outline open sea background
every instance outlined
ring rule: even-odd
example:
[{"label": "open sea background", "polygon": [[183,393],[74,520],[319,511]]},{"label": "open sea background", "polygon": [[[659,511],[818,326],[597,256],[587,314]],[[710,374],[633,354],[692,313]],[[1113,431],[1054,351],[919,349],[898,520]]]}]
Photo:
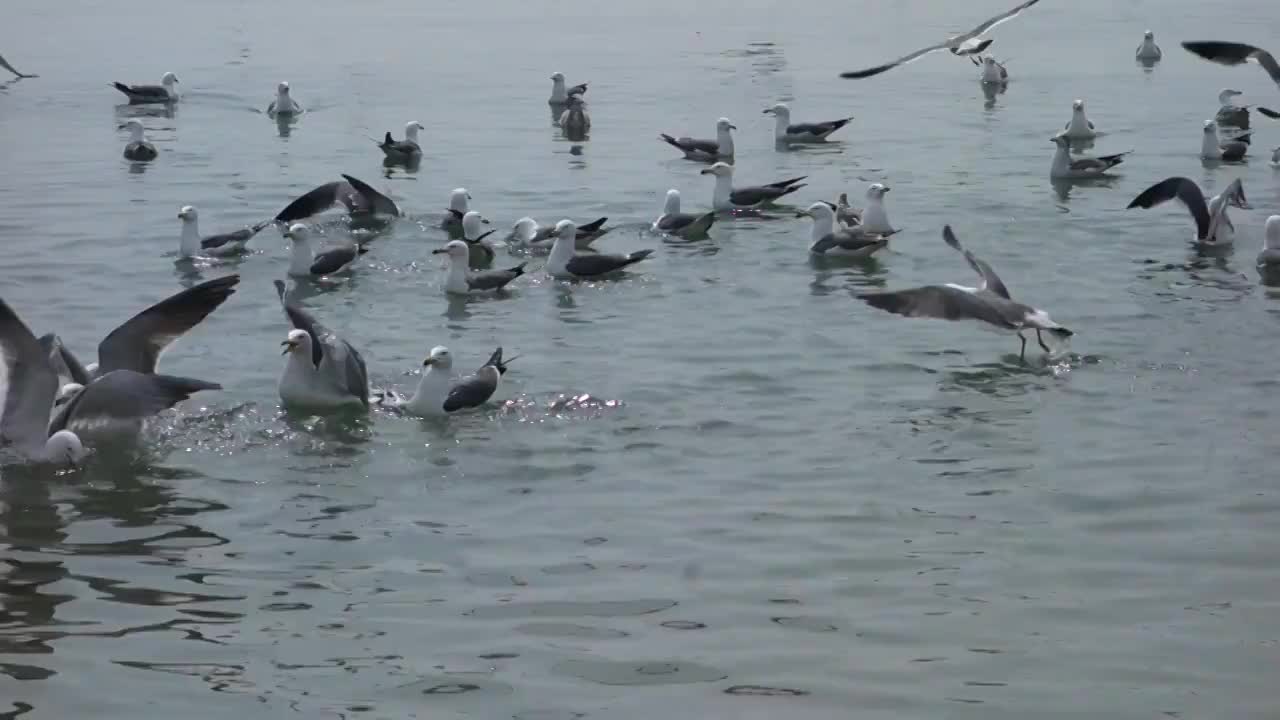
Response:
[{"label": "open sea background", "polygon": [[[163,358],[164,371],[223,382],[158,423],[140,459],[100,457],[79,473],[6,466],[0,479],[0,718],[518,718],[1276,718],[1280,593],[1276,344],[1280,299],[1252,267],[1266,215],[1280,211],[1280,173],[1267,164],[1280,124],[1260,117],[1247,165],[1208,167],[1197,158],[1202,126],[1223,87],[1245,90],[1244,101],[1280,107],[1280,95],[1261,69],[1216,67],[1181,50],[1181,39],[1235,39],[1280,51],[1275,2],[1046,0],[996,31],[995,57],[1010,60],[1008,92],[987,99],[970,64],[942,53],[866,81],[835,77],[956,33],[1004,9],[1011,0],[801,3],[766,0],[607,2],[139,2],[6,0],[0,53],[38,79],[0,85],[0,293],[38,334],[55,329],[89,360],[97,339],[139,309],[199,280],[239,271],[240,292]],[[275,392],[286,325],[270,284],[287,268],[286,241],[268,228],[242,262],[175,264],[179,206],[198,205],[205,234],[269,218],[295,196],[346,171],[387,189],[408,212],[344,283],[300,289],[301,302],[365,353],[375,385],[410,389],[429,347],[445,343],[467,371],[498,345],[518,355],[492,408],[437,424],[375,412],[366,423],[282,415]],[[871,265],[810,259],[807,220],[723,219],[706,242],[672,243],[644,232],[673,186],[689,211],[709,206],[712,181],[655,138],[658,132],[707,136],[721,114],[736,121],[739,185],[808,175],[796,206],[886,182],[891,220],[906,229]],[[449,301],[440,292],[438,216],[457,185],[504,232],[517,217],[611,219],[604,249],[658,249],[622,281],[566,286],[535,272],[506,297]],[[973,278],[938,235],[945,222],[1025,300],[1078,332],[1061,358],[1017,363],[1017,341],[960,324],[905,320],[863,306],[854,292]],[[1239,175],[1255,209],[1231,214],[1242,237],[1233,253],[1202,257],[1187,244],[1193,227],[1182,207],[1124,211],[1133,195],[1167,175],[1186,175],[1214,192]],[[1079,96],[1102,131],[1093,153],[1135,150],[1112,183],[1058,190],[1048,181],[1051,142]],[[172,117],[142,117],[161,156],[140,171],[121,158],[127,110],[108,82],[153,83],[171,69],[185,95]],[[590,84],[591,138],[576,148],[551,127],[546,100],[553,70]],[[797,122],[857,116],[830,147],[778,153],[764,106],[788,100]],[[384,177],[374,138],[415,118],[426,125],[421,171]],[[283,130],[261,112],[283,78],[309,112]],[[1149,73],[1132,56],[1149,26],[1166,54]]]}]

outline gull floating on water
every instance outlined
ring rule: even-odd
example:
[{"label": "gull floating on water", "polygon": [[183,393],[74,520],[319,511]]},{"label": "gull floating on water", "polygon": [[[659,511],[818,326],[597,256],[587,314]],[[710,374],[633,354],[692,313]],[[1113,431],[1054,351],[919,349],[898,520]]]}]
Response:
[{"label": "gull floating on water", "polygon": [[762,111],[766,114],[773,114],[775,118],[775,140],[784,143],[820,143],[825,142],[828,136],[847,125],[853,118],[852,116],[827,122],[791,124],[790,107],[784,103],[778,103]]},{"label": "gull floating on water", "polygon": [[502,376],[508,369],[502,357],[502,348],[498,347],[483,366],[474,373],[455,380],[452,370],[452,355],[445,346],[435,346],[423,362],[424,369],[413,396],[406,400],[389,393],[388,397],[394,406],[411,414],[423,417],[438,417],[464,410],[482,406],[495,394],[500,385]]},{"label": "gull floating on water", "polygon": [[661,232],[687,239],[705,236],[716,219],[715,211],[700,214],[685,213],[681,212],[681,196],[679,191],[673,188],[667,191],[663,213],[652,223],[651,230],[655,232]]},{"label": "gull floating on water", "polygon": [[274,284],[282,306],[293,328],[281,344],[288,357],[278,383],[279,396],[286,406],[324,410],[368,407],[368,383],[366,366],[360,354],[347,342],[318,323],[313,316],[286,298],[284,282],[277,280]]},{"label": "gull floating on water", "polygon": [[131,138],[124,148],[123,155],[126,159],[137,162],[153,160],[158,156],[158,152],[154,146],[144,138],[144,127],[141,122],[135,119],[131,119],[122,125],[120,129],[129,129]]},{"label": "gull floating on water", "polygon": [[478,212],[470,211],[462,217],[463,241],[469,248],[469,264],[471,268],[481,268],[489,266],[495,258],[495,249],[484,240],[494,233],[497,229],[481,232],[481,227],[484,221]]},{"label": "gull floating on water", "polygon": [[125,94],[131,104],[166,103],[176,102],[180,97],[174,88],[174,84],[180,82],[173,72],[165,72],[161,79],[160,85],[127,85],[117,82],[113,82],[113,87]]},{"label": "gull floating on water", "polygon": [[274,222],[287,224],[318,214],[340,203],[354,216],[377,214],[399,216],[401,212],[395,202],[366,183],[352,176],[343,174],[344,181],[335,181],[316,187],[293,201],[275,216]]},{"label": "gull floating on water", "polygon": [[[1218,96],[1220,107],[1214,119],[1217,124],[1224,129],[1230,129],[1236,131],[1246,131],[1250,129],[1250,105],[1238,106],[1233,103],[1233,98],[1242,95],[1242,91],[1231,89],[1223,89]],[[1280,118],[1280,112],[1261,106],[1256,106],[1258,112],[1269,118],[1276,119]],[[1231,138],[1248,143],[1247,135],[1240,135]]]},{"label": "gull floating on water", "polygon": [[555,241],[545,266],[547,273],[555,278],[566,279],[589,279],[611,274],[621,270],[648,257],[653,253],[652,249],[639,250],[625,255],[617,254],[595,253],[580,255],[576,253],[576,242],[577,226],[572,220],[564,219],[557,223],[555,230]]},{"label": "gull floating on water", "polygon": [[1127,151],[1111,155],[1098,157],[1082,156],[1072,157],[1069,152],[1070,140],[1063,133],[1049,138],[1057,147],[1051,164],[1050,177],[1058,180],[1106,177],[1109,170],[1122,163],[1125,156],[1134,151]]},{"label": "gull floating on water", "polygon": [[363,245],[350,240],[319,253],[315,253],[311,245],[309,228],[303,223],[293,223],[284,234],[291,242],[292,247],[288,275],[295,277],[318,277],[332,275],[349,269],[359,256],[368,251]]},{"label": "gull floating on water", "polygon": [[813,221],[809,251],[815,254],[836,255],[865,259],[888,245],[888,236],[893,233],[879,234],[866,232],[861,226],[836,228],[836,211],[827,202],[816,202],[803,211],[797,213],[797,217],[810,217]]},{"label": "gull floating on water", "polygon": [[584,139],[591,126],[590,117],[585,108],[585,104],[581,98],[575,95],[570,97],[566,108],[559,118],[559,123],[565,136],[572,140],[579,140]]},{"label": "gull floating on water", "polygon": [[1161,59],[1162,55],[1162,51],[1154,40],[1154,34],[1151,30],[1147,30],[1144,34],[1143,41],[1137,49],[1135,53],[1135,59],[1141,61],[1155,61]]},{"label": "gull floating on water", "polygon": [[1045,311],[1012,300],[1007,288],[989,265],[962,247],[948,224],[943,230],[944,241],[952,248],[962,253],[970,266],[983,280],[976,289],[956,284],[930,285],[904,290],[861,294],[856,296],[873,307],[910,318],[923,317],[950,320],[973,320],[989,325],[1000,331],[1015,333],[1021,341],[1020,358],[1025,362],[1026,339],[1022,333],[1026,330],[1035,330],[1038,343],[1048,354],[1051,350],[1042,339],[1042,331],[1061,339],[1072,336],[1073,332],[1053,321]]},{"label": "gull floating on water", "polygon": [[1217,123],[1212,120],[1206,120],[1203,127],[1201,157],[1206,160],[1239,161],[1244,158],[1248,150],[1250,133],[1245,133],[1230,139],[1221,139],[1217,132]]},{"label": "gull floating on water", "polygon": [[982,57],[979,65],[981,69],[980,80],[982,83],[990,85],[1005,85],[1008,81],[1008,75],[1007,68],[989,55]]},{"label": "gull floating on water", "polygon": [[419,121],[411,121],[405,124],[405,139],[400,141],[394,140],[390,132],[386,132],[383,142],[379,144],[380,149],[384,152],[385,158],[388,162],[403,163],[410,163],[420,158],[422,152],[418,140],[418,132],[426,129]]},{"label": "gull floating on water", "polygon": [[714,175],[716,179],[712,207],[717,210],[754,209],[771,203],[786,195],[798,190],[807,185],[799,182],[808,176],[801,176],[765,185],[734,188],[733,183],[734,166],[722,162],[718,162],[699,172],[704,175]]},{"label": "gull floating on water", "polygon": [[1083,99],[1075,99],[1072,105],[1072,117],[1064,127],[1064,136],[1071,140],[1090,140],[1095,138],[1097,134],[1093,123],[1089,121],[1085,113]]},{"label": "gull floating on water", "polygon": [[983,22],[970,31],[950,37],[940,43],[923,48],[885,64],[863,70],[840,73],[842,78],[856,79],[870,77],[884,72],[900,65],[906,64],[933,52],[946,49],[957,55],[965,55],[983,52],[991,43],[993,39],[979,40],[980,37],[998,25],[1011,19],[1027,8],[1035,4],[1040,0],[1027,0],[1012,9]]},{"label": "gull floating on water", "polygon": [[524,273],[525,263],[503,270],[473,271],[468,268],[470,251],[466,242],[459,240],[452,240],[443,247],[433,250],[432,254],[446,254],[447,269],[444,289],[447,294],[467,294],[473,291],[494,291],[503,289],[509,283]]},{"label": "gull floating on water", "polygon": [[462,219],[469,210],[469,202],[472,198],[468,190],[460,187],[452,190],[450,194],[450,204],[441,223],[441,228],[452,232],[456,231],[460,232],[462,228]]},{"label": "gull floating on water", "polygon": [[559,72],[554,72],[550,77],[553,83],[552,91],[548,103],[552,105],[563,105],[568,103],[570,98],[586,94],[588,83],[585,82],[578,85],[566,88],[566,83],[564,75]]},{"label": "gull floating on water", "polygon": [[1280,215],[1270,215],[1265,222],[1263,247],[1256,259],[1256,265],[1271,269],[1280,269]]},{"label": "gull floating on water", "polygon": [[275,99],[270,102],[266,110],[267,115],[273,117],[281,115],[293,115],[301,113],[304,109],[290,96],[290,87],[288,82],[282,81],[277,85],[276,95]]},{"label": "gull floating on water", "polygon": [[[555,226],[540,225],[534,218],[525,216],[519,219],[513,226],[512,230],[508,235],[508,242],[516,246],[530,249],[549,250],[553,246],[555,238]],[[591,222],[577,226],[576,250],[589,250],[592,243],[597,239],[613,229],[604,227],[608,217],[601,217]]]},{"label": "gull floating on water", "polygon": [[891,226],[885,207],[885,196],[892,188],[881,183],[872,183],[866,192],[867,207],[861,212],[861,227],[865,232],[888,235],[899,232]]},{"label": "gull floating on water", "polygon": [[734,142],[731,131],[738,129],[726,118],[722,117],[717,120],[716,140],[697,139],[686,137],[676,138],[664,133],[659,136],[662,140],[683,152],[686,159],[704,162],[714,162],[718,160],[727,160],[732,161],[734,154]]},{"label": "gull floating on water", "polygon": [[1261,66],[1275,83],[1280,87],[1280,66],[1272,54],[1259,48],[1241,43],[1217,41],[1189,41],[1181,43],[1185,49],[1207,60],[1224,65],[1237,65],[1249,62],[1254,62]]},{"label": "gull floating on water", "polygon": [[183,258],[193,258],[202,254],[215,257],[225,257],[243,252],[247,242],[263,229],[272,224],[274,220],[268,220],[231,232],[201,238],[198,227],[198,212],[195,206],[187,205],[180,209],[178,217],[182,222],[182,229],[179,247],[179,255]]},{"label": "gull floating on water", "polygon": [[1219,247],[1234,244],[1235,228],[1228,215],[1228,207],[1233,205],[1243,209],[1249,208],[1242,186],[1242,180],[1236,177],[1223,192],[1211,198],[1207,203],[1200,187],[1193,181],[1184,177],[1170,177],[1149,187],[1130,202],[1126,209],[1138,208],[1149,209],[1174,199],[1182,203],[1189,211],[1196,225],[1195,243],[1207,246]]}]

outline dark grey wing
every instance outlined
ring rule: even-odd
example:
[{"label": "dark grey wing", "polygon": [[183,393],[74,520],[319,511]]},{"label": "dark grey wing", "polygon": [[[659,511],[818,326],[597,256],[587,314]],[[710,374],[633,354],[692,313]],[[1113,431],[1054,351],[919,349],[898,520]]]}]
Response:
[{"label": "dark grey wing", "polygon": [[981,277],[983,282],[979,287],[980,290],[987,290],[1006,299],[1011,299],[1009,291],[988,263],[978,258],[962,246],[949,225],[945,225],[943,231],[943,238],[947,245],[962,253],[970,267]]},{"label": "dark grey wing", "polygon": [[781,187],[774,185],[737,188],[731,191],[730,200],[734,205],[749,207],[772,201],[806,186],[803,184],[786,187]]},{"label": "dark grey wing", "polygon": [[359,247],[353,243],[338,246],[315,255],[313,263],[310,268],[311,274],[322,275],[334,273],[355,260],[359,254]]},{"label": "dark grey wing", "polygon": [[452,388],[444,401],[443,408],[446,412],[453,412],[459,410],[481,406],[490,399],[497,389],[499,374],[496,370],[485,366],[476,373],[462,378]]},{"label": "dark grey wing", "polygon": [[658,220],[658,229],[665,231],[673,231],[680,230],[693,223],[699,216],[689,213],[674,213],[670,214],[665,214]]},{"label": "dark grey wing", "polygon": [[127,96],[130,100],[143,101],[161,101],[170,99],[167,91],[163,86],[155,85],[135,85],[131,86],[116,82],[112,85],[118,90]]},{"label": "dark grey wing", "polygon": [[91,377],[86,369],[55,333],[49,333],[39,338],[39,342],[49,358],[51,364],[61,383],[64,378],[68,381],[84,385],[91,381]]},{"label": "dark grey wing", "polygon": [[1247,204],[1243,191],[1241,178],[1236,177],[1221,194],[1222,200],[1217,207],[1211,210],[1207,229],[1204,234],[1198,237],[1206,239],[1215,237],[1220,223],[1224,221],[1235,230],[1229,219],[1225,217],[1224,213],[1228,205],[1234,200],[1242,204]]},{"label": "dark grey wing", "polygon": [[343,174],[342,176],[350,186],[362,199],[361,208],[373,211],[371,212],[398,216],[402,213],[395,202],[366,183],[349,175]]},{"label": "dark grey wing", "polygon": [[787,129],[787,134],[808,134],[820,137],[823,137],[832,133],[848,124],[853,118],[839,119],[841,120],[817,123],[802,123],[789,125]]},{"label": "dark grey wing", "polygon": [[696,139],[688,137],[682,137],[678,139],[666,134],[661,134],[660,138],[669,144],[686,153],[700,153],[714,156],[719,153],[719,145],[717,140]]},{"label": "dark grey wing", "polygon": [[342,382],[348,391],[360,399],[367,408],[369,388],[366,365],[361,355],[350,344],[343,340],[335,338],[328,357],[332,358],[334,362],[340,364]]},{"label": "dark grey wing", "polygon": [[1132,200],[1126,209],[1138,208],[1149,209],[1176,198],[1189,210],[1196,224],[1198,237],[1205,238],[1209,236],[1210,216],[1206,202],[1201,190],[1193,181],[1184,177],[1170,177],[1149,187]]},{"label": "dark grey wing", "polygon": [[1274,82],[1280,85],[1280,66],[1272,54],[1259,48],[1242,43],[1215,41],[1183,41],[1182,45],[1185,49],[1207,60],[1225,65],[1236,65],[1251,61],[1257,62],[1268,74]]},{"label": "dark grey wing", "polygon": [[147,308],[113,330],[98,346],[98,376],[115,370],[126,369],[142,373],[154,373],[159,357],[172,342],[197,325],[231,296],[240,281],[240,275],[233,274],[204,282],[175,294]]},{"label": "dark grey wing", "polygon": [[42,448],[48,436],[46,427],[58,387],[58,378],[44,348],[5,300],[0,299],[0,361],[5,366],[2,411],[0,418],[0,440],[29,451]]},{"label": "dark grey wing", "polygon": [[789,188],[789,187],[807,178],[807,176],[801,176],[768,184],[765,187],[781,189]]},{"label": "dark grey wing", "polygon": [[321,337],[328,333],[312,315],[287,299],[285,293],[285,283],[276,279],[273,283],[287,317],[294,328],[306,331],[311,338],[313,365],[318,369],[323,359],[324,353]]},{"label": "dark grey wing", "polygon": [[63,405],[48,426],[48,434],[73,427],[78,424],[88,424],[102,421],[143,419],[172,407],[198,391],[223,389],[220,384],[195,379],[173,376],[140,373],[129,370],[116,370],[97,378]]},{"label": "dark grey wing", "polygon": [[503,287],[524,273],[526,262],[512,268],[468,273],[467,280],[469,287],[474,290],[495,290]]},{"label": "dark grey wing", "polygon": [[334,181],[317,187],[294,200],[274,217],[276,222],[287,223],[313,216],[328,209],[338,202],[339,191],[343,189],[344,183],[340,181]]},{"label": "dark grey wing", "polygon": [[231,243],[245,243],[263,229],[272,223],[272,221],[263,221],[253,226],[240,229],[233,232],[210,236],[202,239],[201,244],[202,249],[218,248]]},{"label": "dark grey wing", "polygon": [[883,236],[848,230],[840,230],[826,235],[812,245],[811,250],[819,253],[824,253],[831,249],[838,248],[849,251],[869,250],[873,248],[884,246],[886,242]]},{"label": "dark grey wing", "polygon": [[567,96],[571,97],[586,94],[588,87],[588,83],[585,82],[567,89]]},{"label": "dark grey wing", "polygon": [[1274,119],[1280,119],[1280,112],[1275,111],[1265,107],[1257,106],[1256,108],[1260,113],[1269,118]]},{"label": "dark grey wing", "polygon": [[1248,138],[1250,134],[1245,134],[1230,140],[1224,140],[1220,141],[1220,147],[1223,159],[1231,161],[1242,159],[1247,153],[1249,146]]},{"label": "dark grey wing", "polygon": [[1020,326],[1011,320],[1005,304],[1012,308],[1015,304],[985,293],[979,294],[947,286],[931,285],[896,291],[859,294],[856,297],[871,306],[888,312],[912,318],[925,317],[955,321],[962,320],[977,320],[1008,329],[1016,329]]},{"label": "dark grey wing", "polygon": [[620,270],[644,259],[651,255],[653,251],[647,249],[625,255],[611,254],[599,254],[577,255],[570,259],[566,265],[566,269],[575,276],[588,277],[603,275]]},{"label": "dark grey wing", "polygon": [[601,230],[608,218],[606,217],[601,217],[591,222],[578,226],[577,231],[577,238],[582,238],[593,234]]}]

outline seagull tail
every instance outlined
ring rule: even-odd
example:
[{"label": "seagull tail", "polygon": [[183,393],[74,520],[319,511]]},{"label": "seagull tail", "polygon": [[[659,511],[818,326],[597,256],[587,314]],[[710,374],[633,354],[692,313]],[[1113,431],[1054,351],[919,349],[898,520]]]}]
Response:
[{"label": "seagull tail", "polygon": [[653,249],[645,249],[643,250],[636,251],[627,255],[627,260],[626,265],[637,263],[651,256],[654,251]]},{"label": "seagull tail", "polygon": [[685,150],[675,138],[667,134],[664,133],[659,135],[659,138],[670,145],[682,151],[683,152]]},{"label": "seagull tail", "polygon": [[596,220],[586,224],[578,226],[578,231],[579,235],[598,231],[604,225],[608,218],[606,217],[601,217]]},{"label": "seagull tail", "polygon": [[128,96],[131,96],[132,92],[130,88],[122,83],[118,82],[113,82],[112,86],[116,89]]}]

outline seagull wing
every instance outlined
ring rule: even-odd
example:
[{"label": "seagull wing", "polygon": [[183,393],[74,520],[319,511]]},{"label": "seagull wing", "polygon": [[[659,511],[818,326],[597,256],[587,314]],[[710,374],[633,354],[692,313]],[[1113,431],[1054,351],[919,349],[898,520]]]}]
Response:
[{"label": "seagull wing", "polygon": [[1011,298],[1009,291],[989,264],[975,256],[961,245],[950,226],[946,225],[943,230],[943,237],[948,246],[962,253],[964,257],[972,269],[979,274],[983,281],[978,291],[987,290],[1007,300]]},{"label": "seagull wing", "polygon": [[1218,41],[1187,41],[1181,43],[1185,49],[1207,60],[1224,65],[1237,65],[1252,61],[1260,65],[1277,85],[1280,85],[1280,66],[1272,54],[1260,48],[1241,43]]},{"label": "seagull wing", "polygon": [[94,380],[64,404],[47,428],[49,434],[84,423],[137,420],[151,416],[171,407],[202,390],[219,390],[223,387],[217,383],[182,377],[141,373],[130,370],[116,370]]},{"label": "seagull wing", "polygon": [[114,370],[127,369],[142,373],[154,373],[160,356],[170,344],[201,322],[233,294],[240,280],[240,275],[234,274],[204,282],[175,294],[144,310],[118,327],[103,339],[98,348],[98,375],[104,375]]},{"label": "seagull wing", "polygon": [[35,451],[43,447],[48,436],[47,425],[58,385],[58,378],[44,348],[14,311],[4,300],[0,299],[0,360],[5,368],[4,381],[0,388],[4,397],[0,406],[0,442],[10,443],[25,451]]},{"label": "seagull wing", "polygon": [[1210,237],[1211,218],[1206,201],[1200,188],[1190,179],[1183,177],[1170,177],[1151,186],[1138,195],[1127,207],[1148,209],[1174,199],[1180,201],[1189,211],[1197,227],[1197,237],[1204,239]]}]

